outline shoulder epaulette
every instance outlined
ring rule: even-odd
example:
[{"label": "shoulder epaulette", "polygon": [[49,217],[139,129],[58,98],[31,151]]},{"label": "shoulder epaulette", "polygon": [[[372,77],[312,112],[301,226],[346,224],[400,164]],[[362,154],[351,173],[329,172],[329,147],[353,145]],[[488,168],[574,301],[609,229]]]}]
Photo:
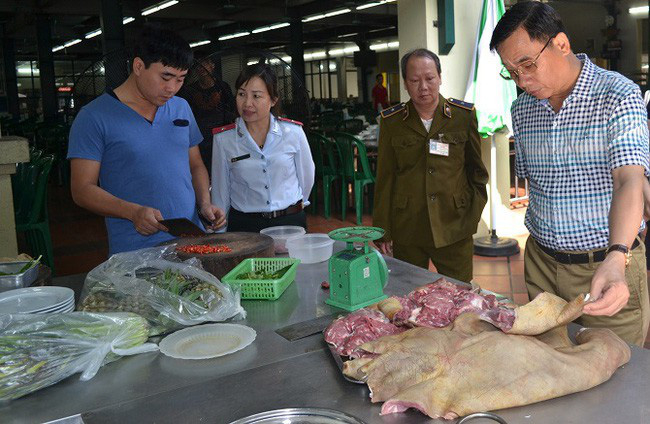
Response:
[{"label": "shoulder epaulette", "polygon": [[302,122],[290,119],[289,118],[279,117],[278,120],[295,124],[301,126],[303,126],[303,124]]},{"label": "shoulder epaulette", "polygon": [[474,104],[456,99],[453,98],[449,98],[448,101],[450,104],[464,109],[471,110],[474,108]]},{"label": "shoulder epaulette", "polygon": [[236,128],[236,123],[232,123],[224,126],[218,127],[212,129],[212,133],[213,135]]},{"label": "shoulder epaulette", "polygon": [[382,110],[380,113],[382,117],[382,118],[386,118],[404,110],[407,104],[403,103],[399,103],[399,104],[393,106]]}]

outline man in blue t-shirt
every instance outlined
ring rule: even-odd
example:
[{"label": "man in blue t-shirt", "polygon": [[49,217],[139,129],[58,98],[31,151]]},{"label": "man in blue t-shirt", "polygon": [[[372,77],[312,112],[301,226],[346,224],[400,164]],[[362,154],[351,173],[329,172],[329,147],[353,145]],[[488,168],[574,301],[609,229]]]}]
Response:
[{"label": "man in blue t-shirt", "polygon": [[187,218],[202,226],[199,215],[211,222],[211,228],[219,228],[225,224],[225,213],[210,202],[208,173],[201,159],[198,145],[203,139],[189,106],[185,100],[174,96],[181,87],[192,61],[192,53],[188,43],[171,30],[147,27],[135,43],[131,74],[125,82],[113,91],[108,91],[81,109],[71,128],[68,157],[71,161],[71,188],[74,201],[81,206],[106,217],[110,254],[153,246],[173,238],[159,221],[172,218]]}]

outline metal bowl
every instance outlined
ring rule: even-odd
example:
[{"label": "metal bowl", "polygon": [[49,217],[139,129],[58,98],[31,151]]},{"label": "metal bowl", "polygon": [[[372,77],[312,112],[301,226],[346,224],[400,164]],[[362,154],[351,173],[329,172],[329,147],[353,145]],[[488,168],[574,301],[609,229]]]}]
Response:
[{"label": "metal bowl", "polygon": [[[0,275],[0,292],[9,291],[7,290],[17,289],[30,286],[36,279],[39,273],[39,266],[38,264],[21,273],[13,275]],[[0,272],[12,274],[19,271],[31,261],[22,261],[20,262],[4,262],[0,263]]]},{"label": "metal bowl", "polygon": [[263,412],[239,419],[229,424],[284,424],[288,423],[295,424],[365,424],[364,422],[348,414],[335,410],[319,408],[287,408]]}]

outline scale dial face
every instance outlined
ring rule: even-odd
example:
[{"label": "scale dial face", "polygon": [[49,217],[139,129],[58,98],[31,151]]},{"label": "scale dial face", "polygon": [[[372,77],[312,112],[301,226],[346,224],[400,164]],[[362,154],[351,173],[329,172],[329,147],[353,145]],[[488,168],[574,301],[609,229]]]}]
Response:
[{"label": "scale dial face", "polygon": [[377,227],[361,226],[356,226],[354,227],[347,227],[334,230],[329,233],[329,237],[335,240],[347,242],[369,242],[382,238],[385,232],[383,229]]}]

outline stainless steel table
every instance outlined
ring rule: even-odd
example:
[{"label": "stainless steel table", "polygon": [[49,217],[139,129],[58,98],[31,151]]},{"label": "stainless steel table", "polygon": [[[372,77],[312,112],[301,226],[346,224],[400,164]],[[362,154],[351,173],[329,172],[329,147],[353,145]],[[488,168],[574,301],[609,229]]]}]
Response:
[{"label": "stainless steel table", "polygon": [[[417,423],[434,421],[416,411],[380,417],[380,404],[371,404],[367,387],[347,382],[341,375],[320,334],[290,342],[277,334],[276,329],[339,311],[323,303],[329,293],[320,288],[321,282],[327,279],[327,262],[300,266],[296,280],[277,301],[242,301],[249,315],[243,323],[257,329],[257,338],[252,345],[239,352],[225,357],[198,361],[172,359],[159,353],[150,353],[121,359],[102,368],[92,380],[83,383],[74,376],[58,384],[0,407],[0,423],[24,423],[57,420],[70,423],[123,423],[127,422],[186,423],[193,422],[224,423],[265,410],[289,407],[323,407],[347,412],[369,423]],[[633,347],[631,361],[615,373],[611,380],[591,390],[536,404],[496,412],[510,423],[650,423],[650,351]],[[389,294],[405,294],[417,286],[433,281],[438,275],[387,257],[391,277],[385,290]],[[55,284],[72,285],[83,275],[55,279]]]}]

